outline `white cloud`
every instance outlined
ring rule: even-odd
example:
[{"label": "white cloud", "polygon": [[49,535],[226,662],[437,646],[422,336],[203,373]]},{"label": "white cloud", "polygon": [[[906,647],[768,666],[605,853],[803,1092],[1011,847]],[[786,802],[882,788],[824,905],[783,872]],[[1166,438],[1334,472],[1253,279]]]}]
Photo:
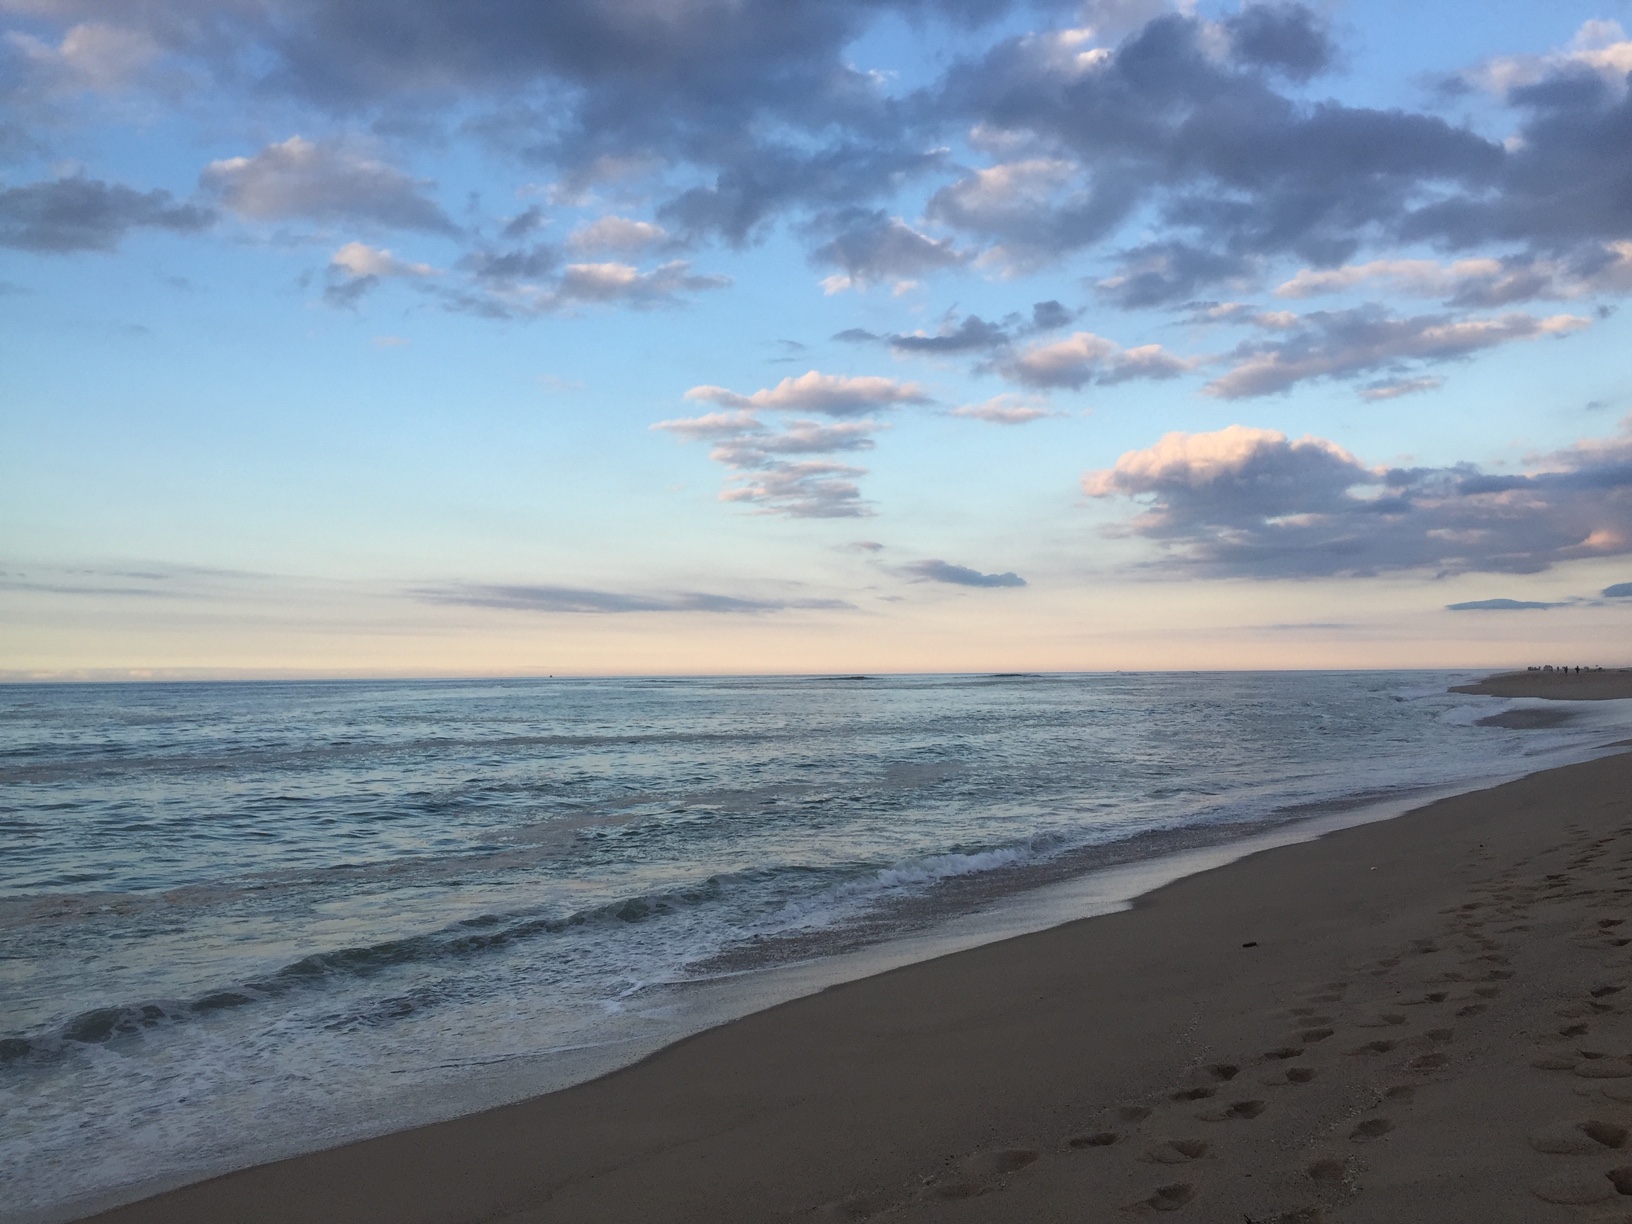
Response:
[{"label": "white cloud", "polygon": [[1177,358],[1156,343],[1126,349],[1112,340],[1087,332],[1078,332],[1063,340],[1033,345],[1017,356],[997,363],[996,369],[1010,379],[1038,388],[1062,387],[1079,388],[1089,383],[1106,385],[1139,379],[1163,379],[1175,377],[1195,367],[1195,360]]},{"label": "white cloud", "polygon": [[[886,425],[861,414],[905,403],[927,402],[915,384],[877,377],[844,377],[811,372],[747,396],[711,385],[688,390],[687,399],[719,404],[723,411],[659,422],[650,427],[684,440],[714,443],[709,458],[734,472],[719,495],[721,501],[753,505],[758,512],[803,517],[861,517],[872,513],[856,482],[867,470],[833,457],[870,450],[875,446],[874,435]],[[767,425],[757,413],[764,411],[815,413],[830,420],[796,417],[783,424]]]},{"label": "white cloud", "polygon": [[1063,415],[1024,401],[1019,397],[1005,393],[979,403],[961,405],[950,410],[948,415],[980,420],[999,425],[1018,425],[1053,416]]},{"label": "white cloud", "polygon": [[314,142],[295,136],[267,146],[252,157],[237,157],[210,162],[201,175],[201,185],[217,194],[227,206],[245,218],[267,221],[302,219],[322,221],[372,222],[390,227],[450,233],[455,228],[439,206],[422,193],[429,184],[413,179],[385,163],[333,144]]},{"label": "white cloud", "polygon": [[918,384],[875,376],[852,377],[823,374],[813,370],[801,376],[785,378],[774,387],[759,390],[746,396],[722,387],[706,385],[691,388],[685,393],[688,399],[715,403],[728,408],[811,412],[834,417],[858,416],[879,408],[900,404],[928,403],[928,399]]},{"label": "white cloud", "polygon": [[354,277],[426,276],[435,274],[435,269],[424,263],[409,263],[398,258],[388,249],[370,247],[360,242],[353,241],[343,246],[331,257],[330,266]]},{"label": "white cloud", "polygon": [[1537,299],[1569,299],[1632,289],[1632,240],[1603,243],[1594,259],[1579,256],[1574,260],[1471,258],[1446,264],[1424,259],[1381,260],[1329,269],[1303,269],[1275,289],[1277,297],[1299,299],[1379,286],[1395,293],[1415,297],[1444,299],[1455,304],[1493,307]]},{"label": "white cloud", "polygon": [[59,86],[111,91],[131,85],[160,54],[160,47],[147,32],[96,22],[86,22],[70,26],[55,46],[22,32],[7,32],[5,38],[31,62],[56,77]]},{"label": "white cloud", "polygon": [[606,215],[577,228],[568,236],[566,243],[572,249],[582,251],[603,251],[636,252],[666,240],[670,236],[663,227],[651,222],[635,220],[616,215]]},{"label": "white cloud", "polygon": [[687,261],[675,260],[646,272],[628,264],[613,262],[569,264],[564,270],[553,295],[558,301],[611,303],[620,302],[638,305],[672,304],[680,293],[722,288],[730,284],[729,279],[721,276],[693,274]]},{"label": "white cloud", "polygon": [[1618,21],[1597,19],[1584,22],[1567,48],[1542,55],[1526,55],[1492,58],[1467,75],[1471,80],[1494,93],[1505,94],[1511,89],[1535,83],[1548,76],[1572,69],[1584,69],[1597,73],[1615,88],[1625,89],[1628,72],[1632,74],[1632,44]]}]

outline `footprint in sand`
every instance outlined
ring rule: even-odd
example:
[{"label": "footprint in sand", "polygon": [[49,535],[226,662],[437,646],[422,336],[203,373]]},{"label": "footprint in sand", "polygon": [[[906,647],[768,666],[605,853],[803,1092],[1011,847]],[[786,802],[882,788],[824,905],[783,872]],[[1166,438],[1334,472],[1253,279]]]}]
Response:
[{"label": "footprint in sand", "polygon": [[1138,1158],[1146,1162],[1166,1164],[1183,1164],[1207,1156],[1211,1150],[1211,1145],[1204,1141],[1193,1139],[1172,1139],[1147,1150]]},{"label": "footprint in sand", "polygon": [[1306,1067],[1297,1067],[1286,1070],[1285,1079],[1288,1083],[1298,1084],[1309,1083],[1315,1079],[1317,1074],[1314,1069]]},{"label": "footprint in sand", "polygon": [[1139,1105],[1127,1105],[1120,1107],[1118,1112],[1121,1119],[1128,1123],[1138,1123],[1149,1117],[1153,1111],[1150,1107]]},{"label": "footprint in sand", "polygon": [[1195,1188],[1187,1183],[1174,1183],[1157,1188],[1151,1196],[1132,1205],[1130,1210],[1148,1209],[1158,1211],[1174,1211],[1184,1206],[1195,1198]]},{"label": "footprint in sand", "polygon": [[1360,1056],[1389,1053],[1399,1044],[1395,1041],[1389,1040],[1375,1040],[1349,1050],[1349,1055]]},{"label": "footprint in sand", "polygon": [[1123,1137],[1119,1133],[1112,1131],[1101,1131],[1069,1138],[1068,1145],[1074,1149],[1081,1149],[1111,1146],[1121,1141]]},{"label": "footprint in sand", "polygon": [[1574,1065],[1574,1073],[1579,1077],[1593,1079],[1620,1079],[1632,1077],[1632,1066],[1627,1060],[1612,1058],[1598,1052],[1578,1051],[1582,1060]]},{"label": "footprint in sand", "polygon": [[[1543,1201],[1563,1205],[1587,1205],[1612,1199],[1621,1191],[1608,1175],[1572,1171],[1553,1175],[1532,1187],[1532,1193]],[[1630,1184],[1627,1193],[1632,1193]]]},{"label": "footprint in sand", "polygon": [[1379,1117],[1362,1121],[1351,1131],[1349,1137],[1352,1142],[1369,1142],[1379,1139],[1393,1131],[1394,1125],[1390,1119]]},{"label": "footprint in sand", "polygon": [[1593,1120],[1571,1123],[1561,1123],[1534,1133],[1529,1138],[1530,1146],[1538,1152],[1547,1154],[1570,1155],[1594,1152],[1602,1148],[1619,1149],[1625,1146],[1629,1137],[1627,1128],[1611,1123]]},{"label": "footprint in sand", "polygon": [[1304,1044],[1318,1043],[1334,1035],[1335,1030],[1329,1027],[1320,1027],[1303,1030],[1297,1034],[1297,1039]]},{"label": "footprint in sand", "polygon": [[976,1197],[996,1188],[1004,1179],[1034,1163],[1040,1155],[1037,1151],[1029,1149],[998,1149],[971,1154],[954,1164],[949,1180],[929,1186],[927,1193],[932,1197],[942,1199],[960,1199]]},{"label": "footprint in sand", "polygon": [[1315,1161],[1308,1166],[1306,1173],[1311,1180],[1325,1184],[1337,1184],[1344,1180],[1347,1168],[1345,1160],[1331,1158],[1323,1158]]},{"label": "footprint in sand", "polygon": [[1286,1046],[1265,1052],[1261,1057],[1266,1061],[1287,1060],[1300,1057],[1304,1054],[1303,1048]]},{"label": "footprint in sand", "polygon": [[1215,1096],[1218,1090],[1214,1087],[1200,1087],[1180,1091],[1170,1094],[1170,1099],[1177,1102],[1202,1100]]},{"label": "footprint in sand", "polygon": [[1263,1113],[1267,1104],[1260,1100],[1243,1100],[1234,1102],[1223,1108],[1205,1111],[1196,1116],[1202,1120],[1212,1122],[1225,1122],[1235,1120],[1248,1120],[1255,1119]]}]

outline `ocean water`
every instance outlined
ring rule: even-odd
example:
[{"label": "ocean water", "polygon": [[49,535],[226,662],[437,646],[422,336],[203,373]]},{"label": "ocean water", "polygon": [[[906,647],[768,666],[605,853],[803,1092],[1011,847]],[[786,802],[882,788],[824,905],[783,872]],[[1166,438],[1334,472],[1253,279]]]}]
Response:
[{"label": "ocean water", "polygon": [[0,1218],[57,1219],[92,1201],[493,1103],[623,1063],[735,1005],[719,1001],[788,965],[827,966],[830,979],[859,955],[1082,874],[1291,826],[1314,816],[1479,784],[1590,755],[1632,731],[1632,702],[1551,704],[1565,722],[1531,730],[1479,725],[1480,717],[1529,704],[1447,694],[1461,674],[1405,672],[182,684],[0,687]]}]

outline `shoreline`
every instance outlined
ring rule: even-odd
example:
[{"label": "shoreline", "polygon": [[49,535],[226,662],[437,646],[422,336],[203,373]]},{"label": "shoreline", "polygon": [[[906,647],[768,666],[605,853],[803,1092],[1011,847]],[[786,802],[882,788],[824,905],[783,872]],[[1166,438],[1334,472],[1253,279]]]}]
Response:
[{"label": "shoreline", "polygon": [[[1007,976],[1002,962],[1014,957],[1035,962],[1038,943],[1098,944],[1119,924],[1147,922],[1145,916],[1171,907],[1171,899],[1187,890],[1209,892],[1223,879],[1226,891],[1251,891],[1250,885],[1227,883],[1236,877],[1262,874],[1265,862],[1301,852],[1318,861],[1331,857],[1320,850],[1346,838],[1369,837],[1385,842],[1412,839],[1404,832],[1446,805],[1477,805],[1483,797],[1575,771],[1627,767],[1625,754],[1538,773],[1494,789],[1471,791],[1412,810],[1412,819],[1354,826],[1343,832],[1305,832],[1321,841],[1296,840],[1273,849],[1254,849],[1238,843],[1230,864],[1193,871],[1099,917],[1081,919],[877,971],[694,1033],[618,1071],[562,1090],[479,1113],[231,1173],[135,1202],[94,1218],[110,1220],[256,1218],[367,1219],[461,1219],[493,1214],[495,1199],[514,1204],[529,1201],[542,1210],[570,1184],[586,1195],[568,1218],[629,1218],[629,1212],[651,1219],[759,1218],[815,1205],[806,1186],[774,1179],[751,1199],[767,1209],[778,1201],[775,1213],[757,1209],[733,1216],[719,1197],[686,1203],[646,1198],[631,1202],[627,1186],[615,1188],[601,1169],[625,1166],[616,1153],[641,1163],[628,1149],[629,1139],[605,1132],[608,1113],[622,1117],[673,1114],[676,1074],[686,1086],[681,1098],[690,1103],[668,1121],[688,1134],[702,1119],[685,1120],[689,1112],[710,1116],[720,1106],[711,1082],[725,1076],[749,1099],[776,1113],[780,1077],[739,1065],[741,1036],[764,1055],[778,1049],[788,1058],[789,1027],[806,1034],[813,1014],[826,1014],[838,1007],[850,1027],[889,1007],[882,1003],[908,982],[945,1003],[958,978],[972,971],[976,977]],[[367,1199],[342,1192],[345,1185],[379,1172],[380,1162],[396,1165],[411,1151],[416,1169],[483,1167],[474,1180],[448,1173],[458,1185],[457,1202],[448,1201],[446,1179],[427,1172],[413,1195]],[[482,1156],[495,1147],[513,1150],[517,1142],[557,1152],[546,1177]],[[600,1120],[607,1151],[579,1150],[571,1156],[559,1152],[561,1139],[582,1122],[584,1111]],[[804,1144],[850,1147],[837,1132],[845,1127],[836,1116],[805,1118]],[[861,1051],[880,1074],[900,1076],[904,1069],[875,1047]],[[859,1159],[852,1151],[848,1160],[836,1160],[851,1181],[876,1168],[877,1159]],[[1098,1027],[1103,1037],[1126,1031],[1126,1017],[1109,1017]],[[1005,1017],[1012,1026],[1033,1027],[1045,1018],[1022,1012]],[[782,1068],[797,1079],[810,1059],[796,1059]],[[835,1055],[830,1043],[817,1042],[816,1063]],[[256,1202],[284,1204],[271,1214],[256,1215]],[[920,1077],[926,1072],[923,1056],[905,1058]],[[728,1162],[739,1177],[749,1175],[740,1160]],[[1053,978],[1061,966],[1034,966]],[[913,1211],[912,1201],[902,1201],[893,1210]],[[1155,1020],[1147,1016],[1135,1030],[1141,1033]],[[838,1218],[866,1218],[847,1208]],[[1123,1056],[1137,1061],[1140,1051],[1130,1048]],[[854,1093],[871,1096],[860,1084],[851,1084]],[[640,1126],[647,1143],[659,1139]],[[1164,962],[1163,973],[1171,977],[1177,970]],[[59,1209],[52,1218],[75,1218]],[[311,1198],[313,1187],[328,1189]],[[1013,1064],[1011,1055],[994,1061]],[[949,1139],[939,1147],[958,1147]]]}]

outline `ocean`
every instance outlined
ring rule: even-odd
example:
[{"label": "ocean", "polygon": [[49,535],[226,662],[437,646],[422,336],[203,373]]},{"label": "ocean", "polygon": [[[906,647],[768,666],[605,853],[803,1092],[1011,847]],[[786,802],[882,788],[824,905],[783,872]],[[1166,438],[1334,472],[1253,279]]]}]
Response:
[{"label": "ocean", "polygon": [[708,1023],[901,960],[988,937],[1085,913],[1082,882],[1272,839],[1592,755],[1632,732],[1632,702],[1551,703],[1567,720],[1531,730],[1478,724],[1485,715],[1541,704],[1449,695],[1459,672],[1032,675],[0,686],[0,1220],[48,1220],[182,1180],[516,1098],[607,1071]]}]

